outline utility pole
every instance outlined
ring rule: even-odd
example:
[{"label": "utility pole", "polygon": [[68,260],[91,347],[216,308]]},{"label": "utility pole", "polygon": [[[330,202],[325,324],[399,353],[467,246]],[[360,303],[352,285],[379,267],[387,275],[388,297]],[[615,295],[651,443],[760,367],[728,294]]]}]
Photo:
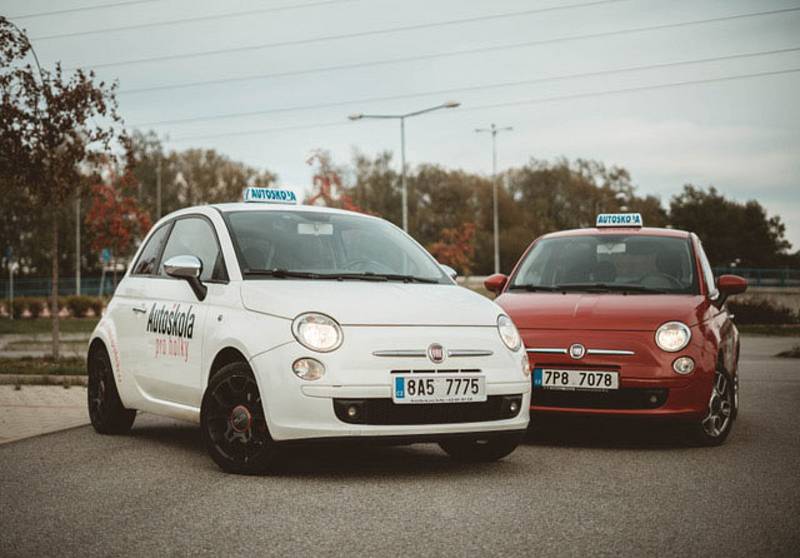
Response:
[{"label": "utility pole", "polygon": [[157,216],[156,220],[160,219],[162,214],[162,187],[161,170],[162,160],[160,152],[157,159],[156,178],[156,210]]},{"label": "utility pole", "polygon": [[75,208],[76,228],[75,252],[76,254],[75,271],[76,295],[81,295],[81,248],[80,244],[81,238],[81,200],[80,191],[77,192]]},{"label": "utility pole", "polygon": [[402,214],[402,226],[404,231],[408,233],[408,197],[406,181],[405,142],[405,119],[441,109],[457,108],[461,103],[454,101],[448,101],[442,104],[433,107],[402,114],[368,114],[358,113],[350,115],[348,118],[353,121],[363,119],[394,119],[400,121],[401,141],[401,192]]},{"label": "utility pole", "polygon": [[8,262],[9,268],[9,317],[13,322],[14,316],[14,288],[13,277],[15,269],[13,260],[9,258]]},{"label": "utility pole", "polygon": [[498,132],[511,131],[514,127],[508,127],[498,128],[493,122],[489,128],[479,128],[475,130],[478,133],[491,133],[492,141],[492,185],[493,213],[493,233],[494,255],[494,274],[500,273],[499,235],[498,195],[497,174],[497,162],[496,139]]}]

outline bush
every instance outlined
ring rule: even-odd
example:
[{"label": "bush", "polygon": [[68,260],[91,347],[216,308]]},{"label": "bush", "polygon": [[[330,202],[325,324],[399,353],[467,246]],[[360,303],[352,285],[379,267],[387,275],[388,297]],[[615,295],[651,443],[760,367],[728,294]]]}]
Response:
[{"label": "bush", "polygon": [[65,303],[72,317],[77,318],[81,318],[85,317],[91,307],[92,309],[93,298],[88,296],[80,295],[66,297]]},{"label": "bush", "polygon": [[23,297],[14,298],[12,306],[12,314],[14,319],[20,319],[25,310],[27,306],[27,299]]},{"label": "bush", "polygon": [[[59,296],[57,299],[57,308],[59,312],[66,306],[66,297]],[[48,296],[46,299],[46,306],[49,312],[51,309],[51,305],[52,297]]]},{"label": "bush", "polygon": [[729,310],[735,315],[736,323],[744,325],[776,325],[795,324],[800,323],[800,316],[788,308],[776,305],[765,299],[758,300],[738,302],[731,301],[727,303]]},{"label": "bush", "polygon": [[44,309],[46,303],[46,299],[37,297],[31,297],[27,299],[27,308],[30,314],[30,318],[38,318],[42,313]]},{"label": "bush", "polygon": [[102,312],[105,306],[105,300],[101,297],[92,297],[91,303],[90,305],[93,312],[95,316],[99,318],[102,314]]}]

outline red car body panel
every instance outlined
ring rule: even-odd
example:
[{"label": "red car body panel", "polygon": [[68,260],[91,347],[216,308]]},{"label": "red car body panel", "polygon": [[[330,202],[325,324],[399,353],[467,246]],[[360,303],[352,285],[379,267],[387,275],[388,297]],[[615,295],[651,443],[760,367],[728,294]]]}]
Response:
[{"label": "red car body panel", "polygon": [[[569,292],[530,292],[508,289],[511,280],[506,281],[495,301],[507,312],[519,330],[528,353],[532,369],[540,367],[586,370],[610,370],[619,372],[619,388],[668,389],[665,402],[655,408],[592,408],[580,406],[538,405],[536,395],[544,392],[535,388],[531,401],[531,410],[537,412],[597,415],[622,415],[664,417],[694,420],[702,419],[707,412],[715,372],[719,361],[736,383],[739,343],[738,332],[726,307],[710,298],[698,256],[699,240],[688,232],[653,228],[591,228],[549,234],[534,241],[520,259],[510,277],[514,277],[527,255],[540,239],[560,236],[636,234],[688,238],[692,245],[696,276],[700,278],[698,294],[640,294]],[[680,321],[689,326],[692,334],[688,347],[675,353],[664,352],[655,344],[655,333],[658,327],[668,321]],[[561,354],[542,352],[536,350],[566,349],[577,342],[588,350],[622,351],[634,354],[588,354],[580,360],[572,359],[566,351]],[[695,370],[684,377],[673,371],[672,362],[680,356],[691,356],[695,362]]]}]

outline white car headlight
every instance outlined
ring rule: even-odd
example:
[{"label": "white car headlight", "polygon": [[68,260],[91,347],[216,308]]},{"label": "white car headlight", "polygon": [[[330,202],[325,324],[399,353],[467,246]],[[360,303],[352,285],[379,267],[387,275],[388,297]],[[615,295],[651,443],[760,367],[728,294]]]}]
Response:
[{"label": "white car headlight", "polygon": [[681,322],[674,321],[665,323],[658,328],[655,335],[655,340],[658,347],[667,352],[676,352],[681,350],[687,346],[691,338],[691,332],[689,327]]},{"label": "white car headlight", "polygon": [[296,317],[292,323],[292,332],[297,341],[307,348],[314,351],[321,352],[330,352],[336,350],[341,344],[343,340],[343,334],[340,325],[332,318],[323,314],[317,313],[305,313]]},{"label": "white car headlight", "polygon": [[499,334],[504,344],[512,351],[517,351],[522,344],[520,335],[517,329],[509,317],[504,315],[500,315],[497,320],[497,326]]}]

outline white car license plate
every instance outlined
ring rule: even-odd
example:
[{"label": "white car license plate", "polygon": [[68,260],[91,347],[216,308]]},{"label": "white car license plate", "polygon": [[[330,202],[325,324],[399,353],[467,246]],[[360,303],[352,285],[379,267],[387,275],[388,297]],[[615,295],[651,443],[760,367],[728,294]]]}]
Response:
[{"label": "white car license plate", "polygon": [[447,403],[481,402],[487,400],[485,381],[485,375],[465,374],[410,374],[392,374],[392,399],[395,404],[424,404]]},{"label": "white car license plate", "polygon": [[579,390],[615,390],[619,388],[619,373],[614,371],[574,370],[543,368],[535,368],[533,376],[533,386],[548,389]]}]

